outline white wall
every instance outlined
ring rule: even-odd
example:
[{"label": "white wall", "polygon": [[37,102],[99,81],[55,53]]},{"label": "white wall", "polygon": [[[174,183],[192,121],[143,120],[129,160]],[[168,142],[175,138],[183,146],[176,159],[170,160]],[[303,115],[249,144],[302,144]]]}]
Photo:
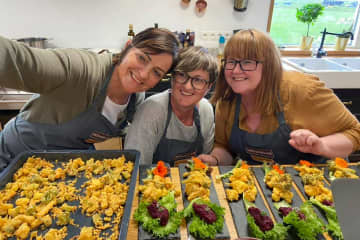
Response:
[{"label": "white wall", "polygon": [[39,37],[52,38],[50,44],[57,47],[92,48],[100,48],[119,49],[127,39],[128,24],[133,23],[135,33],[152,26],[157,22],[160,27],[166,27],[173,31],[177,30],[184,31],[188,28],[194,31],[230,31],[241,28],[256,28],[266,31],[270,0],[249,0],[248,9],[244,12],[237,12],[233,10],[233,0],[207,0],[208,6],[203,16],[196,15],[195,4],[196,0],[192,0],[187,8],[182,7],[181,0],[0,0],[0,35],[10,38]]}]

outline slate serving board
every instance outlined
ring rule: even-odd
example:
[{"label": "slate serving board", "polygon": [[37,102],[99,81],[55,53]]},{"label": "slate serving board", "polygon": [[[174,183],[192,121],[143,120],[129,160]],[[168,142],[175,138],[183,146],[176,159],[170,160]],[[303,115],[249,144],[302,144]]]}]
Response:
[{"label": "slate serving board", "polygon": [[[139,168],[139,184],[142,185],[143,185],[143,181],[142,180],[147,177],[147,169],[152,169],[150,168],[156,167],[156,164],[152,164],[154,165],[140,165]],[[140,224],[139,223],[138,232],[138,239],[141,240],[146,240],[157,239],[150,233],[144,230]],[[170,234],[170,235],[165,238],[167,239],[172,239],[170,240],[177,239],[175,240],[180,239],[180,233],[178,228],[178,231],[174,234]],[[170,170],[169,165],[165,163],[165,164],[168,169],[168,173],[170,174]],[[141,199],[141,193],[139,193],[139,203]]]},{"label": "slate serving board", "polygon": [[[179,166],[179,170],[181,185],[181,190],[183,195],[184,207],[185,208],[187,207],[190,202],[187,199],[187,197],[185,191],[185,184],[182,183],[182,181],[186,179],[183,178],[183,174],[188,171],[185,166],[187,164],[180,164]],[[217,234],[215,239],[222,239],[220,240],[226,239],[230,239],[230,235],[227,227],[225,221],[224,222],[223,228],[222,232]],[[210,192],[210,201],[215,204],[220,205],[216,191],[213,183],[211,183]],[[189,236],[188,240],[192,239],[196,239],[191,235],[189,233],[189,229],[188,231]]]},{"label": "slate serving board", "polygon": [[[237,201],[228,202],[234,223],[239,237],[246,236],[251,236],[251,233],[248,227],[247,219],[246,217],[247,213],[242,199],[242,196],[239,196],[239,200]],[[264,212],[269,216],[269,212],[266,207],[264,202],[259,193],[259,189],[257,189],[258,191],[255,202],[255,205]],[[223,174],[231,170],[234,166],[220,166],[219,168],[220,174]],[[226,183],[230,183],[228,179],[222,179],[222,180],[225,190],[228,188]]]},{"label": "slate serving board", "polygon": [[[331,184],[332,180],[331,182],[330,177],[329,173],[330,173],[329,167],[325,166],[327,167],[324,167],[324,176],[329,183]],[[359,166],[351,165],[347,167],[355,170],[357,175],[359,176],[359,171],[360,169],[357,167]]]},{"label": "slate serving board", "polygon": [[[308,200],[309,198],[307,194],[305,193],[304,186],[300,177],[297,170],[296,170],[292,167],[286,167],[285,170],[286,172],[290,173],[294,182],[300,191],[304,198]],[[314,207],[316,213],[320,218],[326,225],[328,223],[326,218],[325,214],[316,207],[314,205]],[[324,186],[330,189],[330,188],[329,184],[325,181],[325,185]]]},{"label": "slate serving board", "polygon": [[[263,192],[266,200],[277,222],[282,222],[282,218],[277,209],[275,208],[274,203],[272,200],[272,191],[271,189],[267,187],[266,183],[264,181],[265,173],[262,167],[255,167],[257,168],[252,168],[252,169]],[[300,197],[296,190],[292,187],[290,191],[294,194],[293,197],[291,206],[300,208],[300,207],[303,203],[303,202]],[[288,239],[299,239],[297,236],[290,232]],[[323,235],[319,235],[317,239],[325,239]],[[317,209],[314,210],[317,211]]]}]

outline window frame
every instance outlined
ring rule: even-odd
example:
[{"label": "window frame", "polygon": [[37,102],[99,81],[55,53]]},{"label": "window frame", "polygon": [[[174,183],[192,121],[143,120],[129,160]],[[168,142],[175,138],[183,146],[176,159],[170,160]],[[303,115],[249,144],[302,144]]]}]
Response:
[{"label": "window frame", "polygon": [[[358,20],[356,25],[355,28],[356,29],[354,35],[354,44],[353,46],[349,46],[343,51],[337,51],[333,49],[333,46],[330,47],[326,45],[324,47],[327,52],[328,56],[343,57],[356,57],[360,56],[360,21]],[[286,46],[285,48],[280,50],[283,57],[284,56],[311,56],[312,53],[311,50],[305,51],[307,50],[300,50],[298,47],[294,46]],[[269,13],[268,18],[267,27],[266,31],[270,34],[272,19],[274,6],[275,4],[275,0],[270,0]],[[356,15],[360,18],[359,13],[360,15],[360,4],[359,2],[359,6],[357,9]]]}]

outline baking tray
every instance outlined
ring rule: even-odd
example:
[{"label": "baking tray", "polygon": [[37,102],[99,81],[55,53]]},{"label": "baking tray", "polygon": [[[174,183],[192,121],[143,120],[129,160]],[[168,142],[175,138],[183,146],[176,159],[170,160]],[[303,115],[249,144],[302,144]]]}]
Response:
[{"label": "baking tray", "polygon": [[[104,150],[100,151],[92,150],[73,150],[69,151],[65,150],[66,151],[28,151],[21,154],[12,162],[9,165],[0,175],[0,188],[3,188],[7,183],[12,181],[13,174],[20,168],[21,168],[28,158],[29,157],[34,156],[44,158],[48,161],[53,163],[55,167],[60,166],[62,162],[67,162],[68,160],[80,157],[85,161],[91,158],[98,160],[106,158],[117,158],[125,155],[126,161],[130,161],[134,162],[134,167],[129,185],[129,188],[123,214],[119,228],[119,239],[126,239],[134,194],[136,181],[139,167],[139,161],[140,153],[135,150]],[[92,219],[82,214],[80,208],[77,208],[76,212],[71,214],[71,218],[73,218],[78,227],[71,225],[67,225],[68,233],[66,240],[76,235],[79,235],[81,227],[86,226],[92,226]],[[87,179],[83,177],[79,177],[75,187],[79,188]],[[69,205],[79,205],[79,200],[69,202]],[[55,228],[59,229],[60,227],[56,225],[54,220],[51,228]],[[47,231],[45,230],[40,230],[39,228],[38,233],[42,235]],[[84,190],[82,188],[81,194]],[[9,239],[16,239],[15,237]]]},{"label": "baking tray", "polygon": [[[248,229],[247,216],[247,212],[244,205],[242,195],[241,195],[237,201],[228,201],[228,202],[232,216],[239,237],[246,236],[251,236],[251,233],[249,227]],[[269,216],[271,216],[263,200],[260,195],[261,190],[257,188],[258,193],[255,200],[255,204],[257,208],[264,212]],[[235,167],[233,166],[220,166],[219,168],[220,174],[223,174],[229,171]],[[227,183],[229,183],[229,179],[227,178],[222,180],[224,187],[224,189],[227,189]]]},{"label": "baking tray", "polygon": [[[182,184],[183,179],[184,181],[183,174],[188,171],[187,170],[185,166],[187,165],[185,164],[180,164],[179,166],[179,170],[181,185],[181,190],[183,195],[182,195],[184,203],[184,209],[188,206],[190,202],[187,199],[185,191],[185,184]],[[230,239],[230,236],[229,231],[227,227],[225,219],[224,218],[224,223],[223,227],[222,232],[216,234],[216,238],[214,239],[222,239],[220,240]],[[220,206],[219,200],[214,186],[213,182],[211,182],[210,193],[210,201]],[[195,239],[188,231],[189,237],[188,235],[188,240]]]},{"label": "baking tray", "polygon": [[[156,164],[151,164],[153,165],[140,165],[139,170],[139,178],[140,182],[138,182],[142,185],[143,184],[142,180],[147,177],[147,169],[152,169],[150,168],[156,167]],[[143,240],[157,239],[151,234],[143,229],[139,223],[138,234],[138,239]],[[167,239],[180,239],[180,234],[179,232],[180,226],[178,230],[175,234],[170,234],[170,235],[165,238]],[[170,171],[170,167],[168,163],[165,163],[165,165],[168,169],[168,173],[170,176],[171,177]],[[141,195],[139,190],[139,203],[141,199]]]}]

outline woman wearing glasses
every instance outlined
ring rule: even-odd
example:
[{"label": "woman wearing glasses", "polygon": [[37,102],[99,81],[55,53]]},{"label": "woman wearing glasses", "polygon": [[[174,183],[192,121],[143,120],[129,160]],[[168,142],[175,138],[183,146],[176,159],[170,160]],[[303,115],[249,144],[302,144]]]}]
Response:
[{"label": "woman wearing glasses", "polygon": [[279,52],[273,41],[265,34],[256,30],[243,30],[232,36],[226,45],[219,79],[212,100],[216,105],[216,123],[214,148],[210,155],[204,155],[198,156],[207,163],[215,165],[219,163],[223,165],[233,164],[233,157],[238,156],[250,164],[260,164],[264,162],[291,163],[297,163],[299,159],[306,159],[312,161],[321,161],[323,157],[328,158],[348,156],[352,151],[360,148],[360,125],[357,119],[348,111],[337,97],[316,76],[303,74],[299,72],[287,72],[283,71]]},{"label": "woman wearing glasses", "polygon": [[210,55],[203,47],[190,47],[181,50],[179,54],[179,60],[172,74],[172,88],[161,93],[149,97],[139,108],[129,129],[125,142],[125,149],[138,149],[141,153],[141,164],[148,164],[155,163],[160,160],[167,162],[172,166],[178,161],[183,160],[202,153],[209,153],[213,147],[214,135],[214,115],[212,106],[204,97],[208,92],[218,76],[218,69],[217,60]]},{"label": "woman wearing glasses", "polygon": [[170,69],[174,63],[178,53],[179,43],[175,35],[168,30],[149,28],[136,35],[131,43],[120,54],[116,62],[111,54],[97,54],[86,51],[71,49],[35,49],[0,37],[0,86],[36,93],[32,98],[22,109],[19,115],[7,123],[4,129],[0,134],[0,171],[5,168],[16,155],[26,150],[89,149],[94,143],[103,141],[109,138],[121,135],[123,127],[132,119],[134,111],[144,98],[144,91],[155,86]]}]

